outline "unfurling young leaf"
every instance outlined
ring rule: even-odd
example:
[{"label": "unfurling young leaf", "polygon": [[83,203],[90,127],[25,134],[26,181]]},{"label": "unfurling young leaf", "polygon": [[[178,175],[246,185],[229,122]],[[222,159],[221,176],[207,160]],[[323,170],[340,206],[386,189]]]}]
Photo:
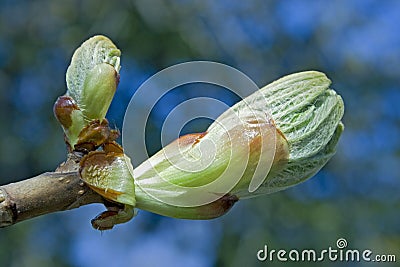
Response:
[{"label": "unfurling young leaf", "polygon": [[[82,100],[83,92],[85,90],[85,86],[88,86],[87,81],[88,77],[91,79],[96,78],[102,80],[107,83],[110,83],[108,75],[101,75],[98,71],[94,71],[99,65],[106,64],[112,66],[115,72],[119,73],[120,67],[120,60],[121,52],[112,42],[109,38],[100,35],[92,37],[86,41],[75,51],[70,64],[67,70],[66,77],[68,91],[66,92],[77,102],[79,107],[83,109],[86,104],[85,101],[92,101],[92,99],[87,98]],[[114,94],[114,90],[110,89],[96,93],[105,94]],[[96,91],[95,87],[88,90],[94,93]],[[111,70],[107,70],[106,72],[111,72]]]},{"label": "unfurling young leaf", "polygon": [[79,140],[79,136],[86,125],[97,119],[101,125],[105,117],[114,95],[119,81],[120,59],[120,50],[113,44],[111,40],[104,36],[99,35],[91,38],[83,43],[75,52],[72,58],[71,63],[67,70],[66,76],[67,90],[66,95],[59,98],[54,107],[54,111],[55,115],[63,127],[67,141],[73,151],[78,142],[84,143],[86,140]]}]

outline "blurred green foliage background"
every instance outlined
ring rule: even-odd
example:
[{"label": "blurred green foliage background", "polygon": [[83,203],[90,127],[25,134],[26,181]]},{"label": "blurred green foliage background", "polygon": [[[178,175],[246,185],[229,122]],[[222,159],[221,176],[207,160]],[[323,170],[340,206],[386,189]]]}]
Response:
[{"label": "blurred green foliage background", "polygon": [[[121,128],[125,108],[136,89],[152,74],[174,64],[191,60],[212,60],[230,65],[244,72],[261,86],[289,73],[312,69],[323,71],[333,80],[333,88],[344,97],[346,108],[344,120],[346,128],[339,145],[337,154],[322,171],[309,181],[283,192],[240,202],[224,217],[210,221],[189,221],[166,218],[143,211],[132,221],[103,234],[91,228],[89,220],[104,208],[98,204],[75,210],[44,216],[0,230],[0,266],[264,266],[276,266],[278,262],[259,262],[255,254],[266,244],[272,249],[312,248],[319,250],[334,247],[338,238],[346,238],[349,248],[370,249],[376,254],[395,254],[400,262],[400,218],[398,214],[400,199],[400,36],[397,29],[400,24],[400,1],[270,1],[163,1],[159,0],[149,1],[0,1],[0,184],[21,180],[55,168],[65,157],[62,131],[52,114],[52,106],[56,98],[65,92],[65,73],[75,48],[90,36],[101,33],[111,38],[122,51],[121,82],[108,116],[111,123]],[[193,92],[182,90],[172,95],[149,120],[149,150],[153,153],[160,149],[159,133],[163,118],[156,115],[172,109],[171,105],[193,97]],[[234,102],[232,95],[224,95],[215,88],[195,94],[216,96],[228,103]],[[207,125],[193,123],[186,128],[187,132],[203,131]],[[325,262],[323,266],[349,266],[346,262]],[[283,266],[308,266],[312,264],[288,262]],[[365,266],[362,261],[351,266]],[[396,266],[387,263],[382,266]]]}]

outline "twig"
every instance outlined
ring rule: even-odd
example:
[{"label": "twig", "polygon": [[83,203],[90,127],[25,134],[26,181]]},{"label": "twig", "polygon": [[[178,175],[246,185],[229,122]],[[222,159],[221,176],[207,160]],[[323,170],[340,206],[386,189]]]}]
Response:
[{"label": "twig", "polygon": [[0,227],[7,227],[19,222],[45,214],[77,208],[81,206],[93,203],[104,203],[104,199],[85,185],[80,179],[77,170],[78,165],[71,155],[69,159],[65,164],[63,164],[54,172],[47,172],[31,178],[18,182],[0,186]]}]

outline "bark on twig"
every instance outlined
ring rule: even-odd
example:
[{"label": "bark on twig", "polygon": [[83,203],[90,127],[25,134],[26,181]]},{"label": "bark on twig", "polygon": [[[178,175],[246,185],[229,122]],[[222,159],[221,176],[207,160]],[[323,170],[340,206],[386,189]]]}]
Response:
[{"label": "bark on twig", "polygon": [[61,165],[55,172],[47,172],[31,178],[18,182],[0,186],[0,227],[7,227],[19,222],[45,214],[60,211],[68,210],[92,203],[104,203],[104,199],[88,187],[80,179],[77,170],[77,163],[73,160],[69,159],[66,164]]}]

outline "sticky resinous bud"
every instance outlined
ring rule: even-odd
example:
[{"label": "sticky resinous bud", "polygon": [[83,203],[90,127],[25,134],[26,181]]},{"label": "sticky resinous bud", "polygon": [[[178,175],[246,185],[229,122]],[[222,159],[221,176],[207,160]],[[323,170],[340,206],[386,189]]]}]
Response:
[{"label": "sticky resinous bud", "polygon": [[232,204],[241,199],[271,193],[285,189],[308,179],[321,169],[334,154],[336,145],[343,130],[343,125],[340,121],[344,112],[344,106],[341,97],[333,90],[329,88],[330,80],[322,73],[314,71],[307,71],[286,76],[262,88],[229,109],[212,124],[205,133],[188,135],[181,137],[164,148],[134,170],[137,207],[167,216],[191,219],[207,219],[224,214],[232,205],[226,205],[226,200]]},{"label": "sticky resinous bud", "polygon": [[74,99],[88,121],[95,119],[104,119],[119,82],[120,59],[121,51],[114,45],[110,39],[104,36],[97,35],[84,42],[74,53],[66,74],[67,89],[67,94]]},{"label": "sticky resinous bud", "polygon": [[99,35],[91,38],[84,42],[74,53],[66,74],[67,91],[65,96],[60,97],[55,104],[54,109],[55,115],[63,127],[66,137],[67,142],[73,151],[78,141],[78,137],[83,129],[93,121],[96,120],[101,124],[105,118],[119,82],[120,59],[121,51],[113,44],[111,40],[104,36]]}]

